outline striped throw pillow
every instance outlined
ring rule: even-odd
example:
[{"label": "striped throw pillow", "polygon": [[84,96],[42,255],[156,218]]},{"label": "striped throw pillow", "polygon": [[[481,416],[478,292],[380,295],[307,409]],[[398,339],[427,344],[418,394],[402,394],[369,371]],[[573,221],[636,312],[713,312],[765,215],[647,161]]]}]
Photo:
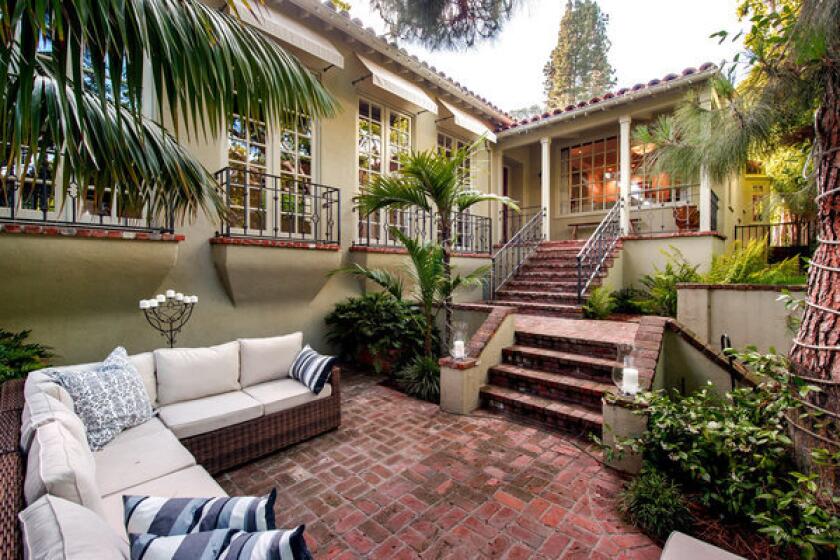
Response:
[{"label": "striped throw pillow", "polygon": [[160,536],[179,535],[223,529],[231,529],[251,532],[271,530],[275,529],[274,504],[276,500],[276,489],[269,494],[261,497],[176,498],[132,496],[123,496],[125,525],[128,534],[151,534]]},{"label": "striped throw pillow", "polygon": [[292,364],[289,375],[304,384],[315,394],[319,394],[329,379],[331,374],[331,370],[336,358],[332,356],[321,355],[314,350],[307,344],[299,353]]},{"label": "striped throw pillow", "polygon": [[311,560],[312,556],[307,547],[304,536],[305,526],[301,525],[295,529],[266,531],[253,533],[224,529],[195,533],[187,535],[159,536],[148,534],[130,534],[130,548],[131,560]]}]

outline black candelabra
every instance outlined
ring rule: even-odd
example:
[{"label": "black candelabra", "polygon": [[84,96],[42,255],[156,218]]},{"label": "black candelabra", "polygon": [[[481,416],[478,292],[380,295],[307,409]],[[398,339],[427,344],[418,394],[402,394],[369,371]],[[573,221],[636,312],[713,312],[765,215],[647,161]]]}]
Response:
[{"label": "black candelabra", "polygon": [[140,300],[139,305],[150,325],[161,333],[167,341],[170,348],[174,347],[176,337],[189,320],[192,314],[194,307],[198,300],[196,295],[185,295],[179,292],[177,293],[172,290],[167,290],[166,294],[159,294],[154,298],[146,300]]}]

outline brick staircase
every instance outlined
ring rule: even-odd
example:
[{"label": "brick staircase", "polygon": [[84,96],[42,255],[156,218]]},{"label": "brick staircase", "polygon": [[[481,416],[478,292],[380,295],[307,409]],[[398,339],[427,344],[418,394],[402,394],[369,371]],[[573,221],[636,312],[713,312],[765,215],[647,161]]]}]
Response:
[{"label": "brick staircase", "polygon": [[[502,362],[488,371],[488,384],[480,389],[482,407],[550,428],[578,435],[593,433],[600,435],[602,429],[601,398],[604,393],[615,389],[612,379],[612,369],[617,366],[618,343],[614,341],[598,340],[591,328],[582,330],[581,336],[559,335],[532,332],[517,327],[514,345],[504,349]],[[581,320],[581,326],[590,326],[599,322]]]}]

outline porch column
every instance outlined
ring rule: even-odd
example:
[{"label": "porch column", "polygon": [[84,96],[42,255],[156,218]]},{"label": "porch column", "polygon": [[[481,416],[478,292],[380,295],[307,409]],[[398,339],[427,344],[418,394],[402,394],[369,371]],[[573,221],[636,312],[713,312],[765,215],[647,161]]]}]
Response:
[{"label": "porch column", "polygon": [[550,222],[551,218],[550,205],[550,150],[551,138],[545,137],[540,139],[541,147],[541,205],[544,211],[543,226],[543,235],[545,240],[550,240]]},{"label": "porch column", "polygon": [[[491,152],[491,166],[490,175],[491,179],[490,192],[501,196],[504,194],[503,183],[503,152],[501,148],[496,145]],[[490,214],[493,225],[493,236],[492,243],[496,243],[503,239],[503,222],[502,218],[503,206],[497,203],[491,203]]]},{"label": "porch column", "polygon": [[623,235],[629,235],[631,230],[630,227],[630,199],[631,167],[630,134],[631,118],[628,114],[619,118],[620,130],[619,163],[620,209],[620,226]]},{"label": "porch column", "polygon": [[704,165],[700,170],[699,187],[699,225],[700,231],[708,232],[712,230],[712,195],[711,180],[707,169]]}]

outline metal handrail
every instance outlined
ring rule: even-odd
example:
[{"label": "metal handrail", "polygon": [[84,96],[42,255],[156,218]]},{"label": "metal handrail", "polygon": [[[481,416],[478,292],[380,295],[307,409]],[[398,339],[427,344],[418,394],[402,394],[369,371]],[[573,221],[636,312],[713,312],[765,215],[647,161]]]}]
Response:
[{"label": "metal handrail", "polygon": [[543,223],[545,216],[545,208],[536,214],[504,245],[493,255],[489,281],[489,298],[495,298],[497,292],[519,269],[527,258],[530,257],[544,239],[543,230]]},{"label": "metal handrail", "polygon": [[620,215],[621,211],[621,201],[613,206],[581,249],[576,256],[577,264],[577,291],[578,301],[581,302],[586,291],[602,268],[603,264],[611,253],[621,235]]}]

